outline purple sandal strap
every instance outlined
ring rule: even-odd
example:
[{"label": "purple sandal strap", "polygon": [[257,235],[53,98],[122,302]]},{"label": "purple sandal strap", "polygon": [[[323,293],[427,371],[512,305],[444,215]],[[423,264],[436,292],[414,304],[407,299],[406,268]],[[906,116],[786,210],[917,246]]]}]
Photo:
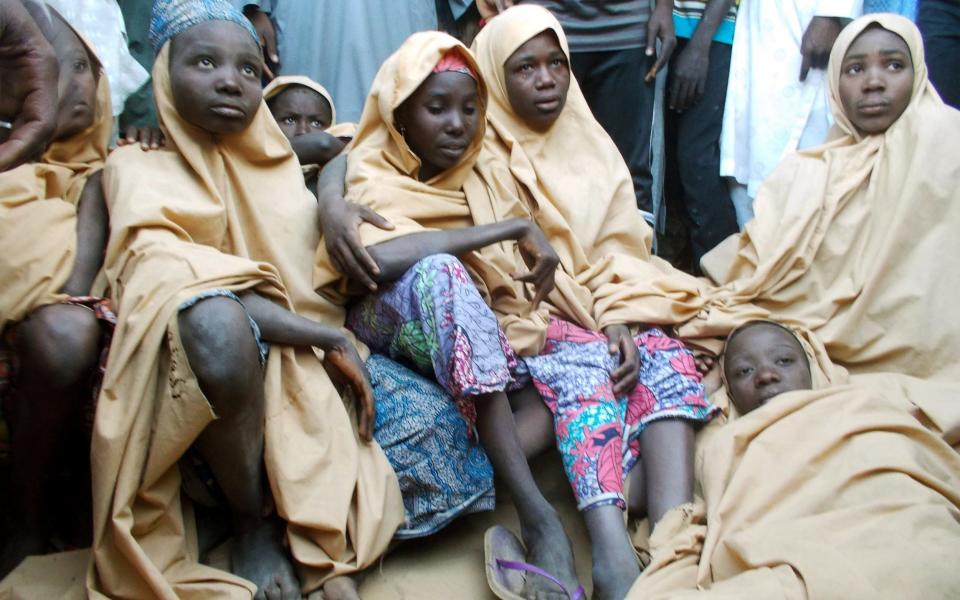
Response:
[{"label": "purple sandal strap", "polygon": [[558,586],[567,596],[571,600],[583,600],[585,597],[585,591],[582,586],[578,586],[576,590],[572,593],[554,576],[545,570],[535,565],[523,562],[500,559],[496,559],[496,565],[501,568],[529,572],[543,577]]}]

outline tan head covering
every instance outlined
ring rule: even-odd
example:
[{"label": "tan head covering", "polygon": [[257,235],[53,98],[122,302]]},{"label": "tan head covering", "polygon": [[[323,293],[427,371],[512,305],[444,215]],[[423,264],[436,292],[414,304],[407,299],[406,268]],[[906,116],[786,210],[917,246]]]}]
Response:
[{"label": "tan head covering", "polygon": [[[954,311],[960,280],[960,187],[960,112],[944,105],[927,79],[920,33],[909,20],[894,15],[871,14],[853,22],[842,32],[833,49],[829,69],[830,99],[836,121],[829,143],[788,157],[762,186],[755,203],[756,216],[740,235],[732,237],[702,259],[705,271],[719,286],[709,294],[709,308],[680,332],[692,336],[725,334],[748,318],[769,318],[811,330],[822,340],[831,358],[854,373],[890,371],[943,381],[960,381],[960,330]],[[912,99],[901,117],[884,133],[861,138],[843,112],[838,91],[842,59],[857,36],[874,23],[902,37],[911,51],[915,76]]]},{"label": "tan head covering", "polygon": [[0,278],[4,283],[0,296],[0,331],[9,322],[19,321],[37,307],[56,302],[64,296],[59,292],[73,270],[76,251],[77,204],[88,179],[102,168],[107,155],[112,119],[109,85],[92,45],[74,30],[90,56],[97,79],[96,107],[93,124],[68,138],[52,142],[38,162],[26,165],[0,175]]},{"label": "tan head covering", "polygon": [[633,184],[627,167],[617,147],[592,114],[575,79],[572,75],[566,103],[558,118],[546,132],[535,131],[513,112],[507,94],[504,64],[517,49],[541,32],[552,31],[569,60],[567,40],[559,23],[548,10],[536,5],[517,5],[492,19],[476,38],[473,48],[482,72],[490,85],[489,126],[485,150],[509,165],[510,172],[529,190],[531,210],[537,223],[546,231],[566,270],[575,275],[578,282],[589,289],[594,299],[593,315],[600,327],[622,323],[646,323],[673,324],[693,317],[699,308],[698,283],[694,278],[672,268],[668,263],[650,254],[652,232],[637,208]]},{"label": "tan head covering", "polygon": [[[515,217],[529,218],[512,178],[504,168],[502,180],[482,180],[474,168],[481,151],[484,124],[482,118],[476,135],[458,164],[423,183],[417,179],[421,161],[410,149],[394,122],[394,112],[430,75],[444,54],[455,48],[462,52],[467,63],[476,73],[478,69],[471,54],[458,40],[440,32],[421,32],[413,35],[383,64],[371,88],[348,161],[347,199],[374,209],[395,224],[396,230],[386,231],[364,223],[360,231],[364,244],[369,246],[416,232],[471,227]],[[548,320],[546,306],[533,313],[530,309],[531,291],[511,278],[510,273],[526,269],[513,241],[490,245],[464,258],[480,291],[489,299],[514,348],[523,353],[537,353],[542,345]],[[316,286],[331,294],[342,276],[330,267],[325,249],[321,244],[315,279]],[[478,82],[478,110],[482,116],[486,102],[486,86],[481,76]],[[554,303],[556,294],[551,294],[550,300]]]},{"label": "tan head covering", "polygon": [[[309,277],[318,240],[316,202],[304,186],[298,162],[263,101],[249,128],[237,134],[216,136],[183,121],[174,107],[170,81],[168,43],[161,49],[153,69],[154,90],[168,147],[148,153],[133,145],[119,149],[109,158],[103,181],[113,223],[105,267],[120,313],[98,407],[92,451],[94,469],[95,563],[86,580],[91,597],[163,598],[252,597],[251,583],[198,563],[183,522],[178,461],[214,416],[186,362],[177,328],[178,306],[198,293],[210,289],[253,290],[299,315],[337,327],[343,323],[343,311],[315,295]],[[288,521],[287,540],[306,592],[315,589],[327,578],[368,567],[385,549],[404,514],[397,481],[380,448],[359,442],[349,399],[340,398],[314,349],[273,346],[265,368],[266,419],[264,461],[278,514]]]}]

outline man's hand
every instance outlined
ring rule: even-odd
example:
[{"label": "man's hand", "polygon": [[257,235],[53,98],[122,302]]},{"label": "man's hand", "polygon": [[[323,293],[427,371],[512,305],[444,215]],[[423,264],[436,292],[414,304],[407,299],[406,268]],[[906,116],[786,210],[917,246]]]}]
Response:
[{"label": "man's hand", "polygon": [[669,75],[671,79],[669,102],[670,109],[682,112],[699,102],[705,93],[709,66],[709,49],[690,42],[678,56],[672,67]]},{"label": "man's hand", "polygon": [[158,149],[165,146],[165,136],[159,128],[135,126],[135,124],[127,127],[125,135],[118,139],[118,146],[124,146],[139,143],[143,151]]},{"label": "man's hand", "polygon": [[533,284],[535,292],[531,308],[536,309],[542,300],[546,298],[553,289],[556,268],[560,261],[558,256],[538,226],[531,222],[527,222],[524,232],[517,240],[517,246],[525,263],[529,270],[525,273],[512,273],[511,276],[516,280]]},{"label": "man's hand", "polygon": [[803,57],[799,80],[805,81],[810,69],[827,69],[831,50],[842,28],[839,19],[831,17],[813,17],[802,38],[801,53]]},{"label": "man's hand", "polygon": [[363,244],[359,234],[360,223],[366,222],[385,230],[394,230],[394,225],[373,210],[342,199],[338,201],[328,201],[321,216],[321,225],[324,244],[334,266],[341,274],[361,284],[372,292],[377,290],[376,278],[380,275],[380,269]]},{"label": "man's hand", "polygon": [[368,443],[372,441],[373,428],[375,419],[375,403],[368,373],[363,362],[353,345],[345,337],[342,342],[331,348],[325,349],[324,360],[324,367],[333,382],[339,387],[347,387],[351,389],[358,406],[358,428],[361,439]]},{"label": "man's hand", "polygon": [[658,0],[647,25],[647,40],[646,57],[653,57],[656,53],[656,42],[659,38],[661,43],[660,52],[654,64],[645,76],[645,81],[649,83],[653,81],[658,73],[668,62],[677,44],[672,14],[673,4],[672,0]]},{"label": "man's hand", "polygon": [[54,51],[35,22],[19,0],[0,0],[0,118],[11,123],[10,137],[0,145],[0,170],[9,169],[29,160],[41,153],[55,132],[58,100],[58,62]]},{"label": "man's hand", "polygon": [[[249,7],[245,12],[248,19],[256,30],[264,57],[269,59],[273,64],[277,65],[281,62],[277,49],[277,40],[276,31],[269,15],[253,7]],[[264,73],[268,79],[274,79],[275,75],[270,69],[265,59],[264,64]]]},{"label": "man's hand", "polygon": [[638,380],[640,365],[640,356],[628,327],[621,324],[606,326],[603,332],[608,339],[609,351],[611,355],[619,354],[621,359],[620,365],[611,373],[611,378],[614,384],[613,393],[618,397],[626,395],[633,391]]}]

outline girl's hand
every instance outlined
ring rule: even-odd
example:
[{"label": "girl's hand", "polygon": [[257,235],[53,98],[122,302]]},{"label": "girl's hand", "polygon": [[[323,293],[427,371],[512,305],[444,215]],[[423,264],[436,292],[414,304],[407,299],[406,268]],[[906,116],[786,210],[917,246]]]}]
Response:
[{"label": "girl's hand", "polygon": [[369,376],[364,364],[353,345],[345,337],[343,342],[325,350],[323,365],[332,381],[341,388],[349,386],[352,390],[358,405],[358,427],[360,437],[367,443],[372,441],[373,426],[375,417],[375,404]]},{"label": "girl's hand", "polygon": [[377,289],[376,279],[380,274],[379,266],[364,246],[359,234],[359,228],[362,223],[366,222],[385,230],[393,230],[395,226],[382,216],[369,208],[342,199],[338,201],[327,201],[321,217],[321,226],[323,239],[326,249],[335,269],[350,279],[358,282],[374,293]]},{"label": "girl's hand", "polygon": [[165,146],[165,136],[159,128],[149,127],[143,127],[131,125],[126,128],[125,136],[118,138],[118,145],[122,146],[140,143],[141,149],[145,151],[158,149]]},{"label": "girl's hand", "polygon": [[614,394],[619,397],[631,393],[636,386],[639,374],[640,362],[640,356],[628,327],[622,324],[606,326],[603,331],[609,342],[609,351],[611,355],[620,354],[621,360],[620,366],[610,375],[614,385]]},{"label": "girl's hand", "polygon": [[532,303],[533,310],[537,308],[541,302],[554,289],[554,280],[556,268],[560,261],[558,256],[547,240],[540,228],[531,222],[526,222],[524,232],[517,240],[517,244],[522,257],[529,270],[525,273],[512,273],[511,276],[518,281],[532,283],[535,289],[535,293]]}]

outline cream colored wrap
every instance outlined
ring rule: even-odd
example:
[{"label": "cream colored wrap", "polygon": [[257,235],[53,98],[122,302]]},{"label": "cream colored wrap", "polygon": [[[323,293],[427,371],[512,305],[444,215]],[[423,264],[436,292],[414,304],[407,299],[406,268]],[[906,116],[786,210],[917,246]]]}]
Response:
[{"label": "cream colored wrap", "polygon": [[960,573],[951,559],[960,553],[960,456],[910,414],[911,408],[898,389],[868,390],[845,385],[818,390],[789,392],[771,399],[766,405],[727,425],[711,428],[698,446],[697,474],[703,498],[689,515],[667,514],[650,539],[652,561],[626,597],[637,600],[726,599],[778,599],[817,600],[881,598],[951,599],[960,587]]},{"label": "cream colored wrap", "polygon": [[[528,40],[545,31],[553,31],[569,61],[567,41],[559,22],[546,9],[535,5],[517,5],[494,17],[481,31],[472,45],[483,75],[489,86],[488,127],[484,151],[496,157],[499,163],[508,164],[510,172],[526,189],[531,211],[561,259],[564,270],[574,275],[577,284],[590,291],[595,329],[614,324],[676,324],[694,317],[702,305],[698,281],[650,253],[652,232],[638,210],[632,180],[624,160],[608,134],[594,118],[572,73],[565,106],[556,121],[544,133],[533,130],[515,114],[508,99],[504,66],[509,57]],[[480,160],[481,167],[492,162]]]},{"label": "cream colored wrap", "polygon": [[[239,134],[214,136],[180,119],[172,103],[168,43],[160,52],[153,69],[154,90],[168,147],[146,153],[136,145],[118,149],[109,159],[103,180],[113,224],[105,266],[120,314],[98,408],[93,442],[94,558],[86,583],[93,598],[251,598],[255,589],[249,582],[198,563],[184,521],[178,462],[214,415],[184,357],[177,329],[178,306],[199,292],[217,288],[252,289],[295,313],[336,327],[343,323],[344,311],[314,294],[310,279],[318,238],[316,201],[304,186],[298,163],[263,101],[251,125]],[[305,591],[316,589],[326,578],[368,567],[383,553],[404,515],[397,479],[379,447],[359,441],[351,401],[340,398],[314,349],[272,346],[265,369],[266,424],[264,461],[277,511],[288,522],[287,539]]]},{"label": "cream colored wrap", "polygon": [[[788,157],[760,189],[755,205],[756,216],[739,235],[730,238],[702,259],[704,270],[718,286],[708,294],[709,309],[679,330],[683,335],[693,337],[724,335],[746,319],[768,317],[812,330],[823,341],[832,359],[856,374],[891,371],[945,383],[960,382],[960,324],[954,312],[960,287],[960,144],[960,112],[945,106],[928,81],[920,33],[910,21],[894,15],[872,14],[853,22],[842,32],[833,49],[829,69],[830,99],[836,121],[829,143]],[[838,89],[842,59],[856,37],[873,22],[901,36],[910,48],[915,75],[912,98],[903,115],[883,134],[860,137],[842,110]]]},{"label": "cream colored wrap", "polygon": [[65,297],[59,292],[73,270],[76,252],[77,205],[87,180],[102,168],[107,155],[112,123],[109,85],[92,46],[77,33],[90,55],[97,78],[96,104],[94,121],[88,128],[68,138],[51,143],[39,161],[0,174],[0,280],[3,284],[0,294],[0,332],[7,323],[21,320],[31,311],[41,306],[54,303]]}]

